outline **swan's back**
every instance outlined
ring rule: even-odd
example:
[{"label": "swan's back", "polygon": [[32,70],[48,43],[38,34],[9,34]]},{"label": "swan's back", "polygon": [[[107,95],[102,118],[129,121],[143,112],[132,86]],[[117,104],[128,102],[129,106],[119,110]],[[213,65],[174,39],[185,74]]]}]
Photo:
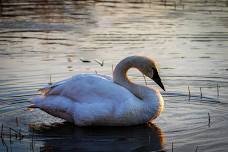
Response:
[{"label": "swan's back", "polygon": [[[85,103],[90,103],[103,102],[107,103],[108,102],[113,102],[115,105],[119,102],[123,102],[130,99],[134,99],[136,98],[130,91],[123,87],[117,84],[113,83],[112,79],[108,79],[102,76],[93,74],[81,74],[74,77],[73,77],[65,83],[64,82],[63,87],[59,95],[67,97],[71,99],[76,102]],[[54,89],[58,90],[58,87]]]}]

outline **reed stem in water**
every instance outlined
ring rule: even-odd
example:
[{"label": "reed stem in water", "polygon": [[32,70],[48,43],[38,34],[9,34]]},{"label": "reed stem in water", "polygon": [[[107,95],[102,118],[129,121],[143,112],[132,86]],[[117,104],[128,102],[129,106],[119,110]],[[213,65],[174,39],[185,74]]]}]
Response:
[{"label": "reed stem in water", "polygon": [[188,93],[189,95],[188,96],[190,101],[191,96],[190,87],[188,85]]},{"label": "reed stem in water", "polygon": [[145,85],[147,85],[147,83],[145,75],[143,73],[144,82],[145,80]]},{"label": "reed stem in water", "polygon": [[202,88],[200,86],[200,96],[202,100]]},{"label": "reed stem in water", "polygon": [[219,97],[219,85],[217,83],[217,97]]},{"label": "reed stem in water", "polygon": [[208,111],[208,125],[210,128],[211,120],[210,113]]},{"label": "reed stem in water", "polygon": [[174,151],[173,148],[174,150],[173,145],[173,141],[172,143],[172,152],[174,152]]}]

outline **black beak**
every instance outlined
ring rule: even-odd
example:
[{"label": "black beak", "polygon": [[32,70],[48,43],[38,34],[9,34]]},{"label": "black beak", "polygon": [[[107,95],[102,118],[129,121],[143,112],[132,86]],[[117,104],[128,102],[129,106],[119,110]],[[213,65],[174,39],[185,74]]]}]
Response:
[{"label": "black beak", "polygon": [[165,91],[165,89],[162,83],[159,75],[157,71],[158,70],[154,70],[153,80]]}]

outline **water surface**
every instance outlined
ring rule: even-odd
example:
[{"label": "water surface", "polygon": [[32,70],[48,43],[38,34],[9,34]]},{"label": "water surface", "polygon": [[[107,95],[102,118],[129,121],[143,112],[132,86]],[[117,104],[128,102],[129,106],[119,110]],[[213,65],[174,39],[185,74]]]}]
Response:
[{"label": "water surface", "polygon": [[[200,151],[215,152],[219,151],[224,152],[228,150],[228,100],[228,1],[216,0],[189,0],[171,1],[155,0],[141,1],[133,0],[97,1],[25,0],[0,0],[0,7],[0,124],[4,124],[3,131],[9,134],[9,127],[22,132],[23,139],[10,138],[6,134],[0,144],[0,151],[129,151],[171,151],[173,142],[174,151]],[[112,69],[120,60],[129,55],[143,55],[148,56],[156,60],[160,69],[160,74],[167,92],[161,91],[165,101],[165,109],[161,116],[154,121],[154,125],[138,126],[126,128],[119,127],[103,128],[79,128],[48,115],[38,110],[26,111],[26,107],[39,88],[50,82],[50,74],[52,83],[67,78],[79,73],[98,73],[112,75]],[[135,83],[144,84],[142,74],[135,70],[131,70],[128,75]],[[104,65],[100,66],[95,60],[104,60]],[[148,85],[157,87],[151,80],[147,79]],[[81,58],[88,59],[90,63],[81,62]],[[191,98],[189,96],[188,85],[190,89]]]}]

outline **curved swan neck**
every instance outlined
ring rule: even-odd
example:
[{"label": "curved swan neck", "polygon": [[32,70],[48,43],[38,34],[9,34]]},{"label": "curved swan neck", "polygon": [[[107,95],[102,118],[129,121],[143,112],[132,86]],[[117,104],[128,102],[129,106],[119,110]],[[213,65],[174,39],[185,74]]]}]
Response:
[{"label": "curved swan neck", "polygon": [[130,82],[127,76],[127,71],[134,66],[131,65],[133,64],[128,64],[131,62],[128,60],[123,60],[119,63],[118,63],[113,72],[113,79],[115,83],[122,85],[124,83],[128,83]]},{"label": "curved swan neck", "polygon": [[141,99],[143,99],[147,96],[148,90],[148,88],[147,87],[132,83],[128,78],[127,75],[127,71],[131,68],[136,68],[141,71],[145,62],[144,63],[145,58],[143,57],[135,56],[131,56],[126,58],[119,63],[117,65],[113,73],[113,81],[118,84],[126,88],[133,93],[133,94]]}]

